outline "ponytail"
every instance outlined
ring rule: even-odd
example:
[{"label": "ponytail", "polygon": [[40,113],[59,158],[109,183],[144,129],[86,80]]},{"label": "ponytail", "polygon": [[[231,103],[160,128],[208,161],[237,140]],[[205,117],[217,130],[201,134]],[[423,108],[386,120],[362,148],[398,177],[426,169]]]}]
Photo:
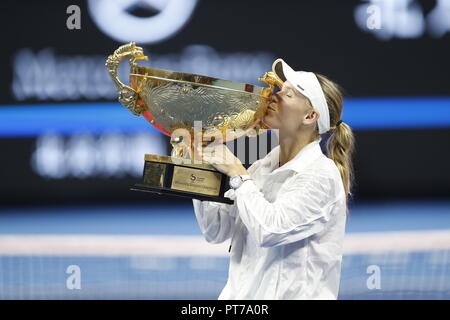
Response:
[{"label": "ponytail", "polygon": [[351,128],[345,122],[341,122],[335,129],[327,141],[326,146],[328,157],[334,161],[339,170],[347,197],[352,197],[353,171],[352,155],[354,150],[354,136]]},{"label": "ponytail", "polygon": [[316,73],[318,79],[326,98],[327,104],[329,109],[331,129],[331,135],[326,142],[327,156],[334,161],[340,173],[347,199],[347,213],[348,211],[348,201],[351,196],[352,198],[353,172],[352,156],[354,151],[354,145],[355,141],[352,129],[344,122],[342,122],[341,118],[343,106],[343,96],[340,87],[335,83],[324,76]]}]

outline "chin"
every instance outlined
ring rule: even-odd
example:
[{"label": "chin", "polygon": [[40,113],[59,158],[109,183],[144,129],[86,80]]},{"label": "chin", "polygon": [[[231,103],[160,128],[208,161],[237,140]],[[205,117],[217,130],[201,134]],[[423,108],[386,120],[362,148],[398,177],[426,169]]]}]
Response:
[{"label": "chin", "polygon": [[277,125],[270,120],[271,119],[266,119],[266,117],[264,117],[263,119],[262,117],[262,122],[268,127],[271,129],[278,129]]}]

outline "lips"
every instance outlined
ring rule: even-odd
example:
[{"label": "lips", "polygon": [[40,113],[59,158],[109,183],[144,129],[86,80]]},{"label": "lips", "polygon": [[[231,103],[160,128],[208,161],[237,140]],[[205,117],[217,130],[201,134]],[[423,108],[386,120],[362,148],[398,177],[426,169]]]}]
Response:
[{"label": "lips", "polygon": [[273,105],[275,104],[270,104],[268,107],[268,109],[273,111],[277,111],[277,107],[275,106]]}]

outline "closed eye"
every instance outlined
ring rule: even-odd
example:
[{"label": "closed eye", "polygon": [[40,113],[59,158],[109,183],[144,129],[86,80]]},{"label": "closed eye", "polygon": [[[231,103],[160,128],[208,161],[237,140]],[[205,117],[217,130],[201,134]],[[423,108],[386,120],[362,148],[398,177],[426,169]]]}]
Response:
[{"label": "closed eye", "polygon": [[279,91],[274,94],[276,94],[281,97],[284,96],[291,98],[293,97],[293,93],[291,88],[285,87],[283,87],[282,90]]}]

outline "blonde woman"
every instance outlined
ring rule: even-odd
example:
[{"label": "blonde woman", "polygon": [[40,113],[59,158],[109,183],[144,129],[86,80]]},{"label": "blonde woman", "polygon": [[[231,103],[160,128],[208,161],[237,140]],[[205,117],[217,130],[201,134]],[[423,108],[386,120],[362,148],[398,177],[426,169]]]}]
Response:
[{"label": "blonde woman", "polygon": [[[352,172],[351,156],[353,151],[354,140],[351,128],[341,120],[343,98],[338,86],[323,76],[309,72],[296,72],[282,60],[278,58],[273,65],[273,71],[283,82],[283,88],[274,95],[269,108],[263,120],[267,126],[278,131],[279,144],[264,158],[255,162],[246,170],[239,160],[222,144],[204,147],[196,146],[196,153],[220,171],[230,176],[230,188],[225,195],[235,201],[233,205],[205,201],[193,200],[195,214],[201,230],[209,243],[221,243],[231,238],[229,276],[226,284],[218,299],[337,299],[339,288],[348,198],[351,194]],[[331,133],[327,146],[327,157],[320,148],[321,134]]]}]

